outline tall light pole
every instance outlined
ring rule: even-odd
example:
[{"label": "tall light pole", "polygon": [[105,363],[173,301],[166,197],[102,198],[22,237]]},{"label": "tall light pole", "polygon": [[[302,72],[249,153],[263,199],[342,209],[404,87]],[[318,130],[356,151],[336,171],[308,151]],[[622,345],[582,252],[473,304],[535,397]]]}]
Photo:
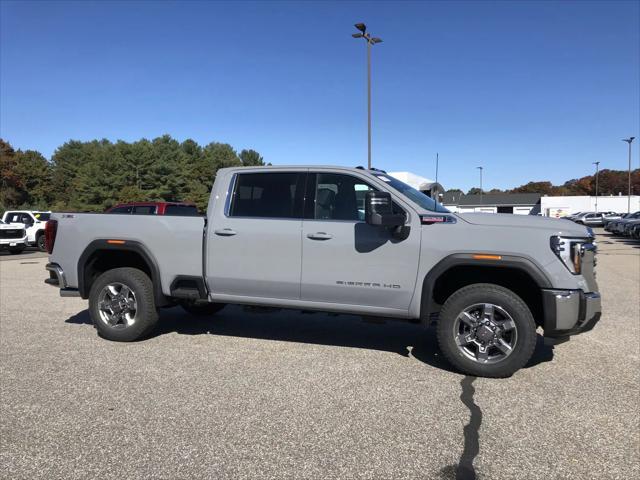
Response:
[{"label": "tall light pole", "polygon": [[363,23],[359,23],[354,25],[359,31],[361,33],[355,33],[351,35],[355,38],[363,38],[367,43],[367,95],[368,117],[368,167],[370,170],[372,166],[371,159],[371,49],[372,45],[383,42],[380,38],[371,36],[370,34],[366,32],[366,25]]},{"label": "tall light pole", "polygon": [[597,214],[598,210],[598,184],[599,166],[600,162],[598,161],[592,163],[596,165],[596,186],[595,193],[596,197],[595,202],[595,211]]},{"label": "tall light pole", "polygon": [[437,185],[438,181],[438,173],[439,155],[437,152],[436,157],[436,163],[435,178],[435,182]]},{"label": "tall light pole", "polygon": [[483,184],[482,186],[483,180],[483,168],[482,166],[478,166],[477,169],[479,169],[480,175],[480,203],[482,206],[483,202]]},{"label": "tall light pole", "polygon": [[631,144],[635,137],[630,137],[627,139],[622,139],[622,141],[624,141],[628,143],[628,212],[626,213],[631,213],[631,207],[630,209],[631,203]]}]

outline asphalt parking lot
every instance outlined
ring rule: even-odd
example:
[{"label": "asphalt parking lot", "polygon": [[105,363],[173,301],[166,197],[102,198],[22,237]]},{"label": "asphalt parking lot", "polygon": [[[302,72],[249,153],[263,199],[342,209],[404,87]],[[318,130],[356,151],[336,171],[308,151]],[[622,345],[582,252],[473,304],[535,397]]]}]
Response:
[{"label": "asphalt parking lot", "polygon": [[454,373],[440,357],[433,334],[414,325],[392,322],[371,325],[351,316],[303,315],[296,312],[248,313],[237,307],[228,307],[211,319],[194,319],[176,308],[162,311],[162,326],[153,338],[133,344],[110,343],[97,337],[82,299],[59,297],[56,289],[44,285],[46,257],[2,258],[0,265],[0,476],[13,479],[90,478],[151,478],[174,479],[213,478],[358,478],[387,479],[636,478],[640,478],[640,243],[599,234],[598,279],[603,297],[603,319],[594,330],[553,348],[540,343],[530,364],[511,378],[501,380],[477,379]]}]

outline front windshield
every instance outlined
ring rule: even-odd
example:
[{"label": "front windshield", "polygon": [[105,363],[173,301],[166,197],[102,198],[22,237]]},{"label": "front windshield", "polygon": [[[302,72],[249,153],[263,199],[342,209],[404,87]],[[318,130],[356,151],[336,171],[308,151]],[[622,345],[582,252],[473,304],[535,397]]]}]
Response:
[{"label": "front windshield", "polygon": [[421,207],[426,210],[437,212],[450,213],[449,210],[425,194],[402,182],[386,174],[380,173],[372,173],[378,178],[397,191]]}]

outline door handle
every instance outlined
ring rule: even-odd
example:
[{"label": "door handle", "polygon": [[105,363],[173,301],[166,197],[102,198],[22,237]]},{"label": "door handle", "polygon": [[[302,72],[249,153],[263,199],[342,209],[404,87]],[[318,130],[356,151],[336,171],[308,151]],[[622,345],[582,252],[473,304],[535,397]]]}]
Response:
[{"label": "door handle", "polygon": [[325,233],[326,232],[317,232],[315,233],[311,233],[307,234],[307,238],[315,240],[328,240],[334,237],[333,236],[333,235]]},{"label": "door handle", "polygon": [[231,236],[236,235],[237,232],[232,229],[228,228],[223,228],[225,229],[220,229],[214,230],[214,232],[216,235],[223,236]]}]

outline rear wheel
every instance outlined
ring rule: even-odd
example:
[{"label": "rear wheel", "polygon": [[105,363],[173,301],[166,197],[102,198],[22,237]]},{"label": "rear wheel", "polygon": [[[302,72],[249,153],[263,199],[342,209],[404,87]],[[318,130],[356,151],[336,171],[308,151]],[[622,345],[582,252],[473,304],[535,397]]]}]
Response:
[{"label": "rear wheel", "polygon": [[126,267],[110,270],[99,276],[92,286],[89,298],[89,309],[93,322],[101,336],[109,340],[127,342],[138,340],[149,334],[158,321],[158,315],[155,304],[152,283],[148,276],[140,270]]},{"label": "rear wheel", "polygon": [[187,312],[193,315],[198,316],[209,316],[213,315],[225,307],[225,304],[220,303],[216,303],[194,302],[185,301],[180,303],[180,306]]},{"label": "rear wheel", "polygon": [[444,355],[457,369],[466,374],[484,377],[508,377],[526,364],[533,353],[536,341],[536,325],[529,309],[519,296],[504,287],[491,284],[473,284],[458,290],[447,299],[440,313],[437,331],[439,345]]},{"label": "rear wheel", "polygon": [[45,236],[43,232],[42,234],[38,235],[37,239],[36,240],[36,245],[39,251],[46,251]]}]

